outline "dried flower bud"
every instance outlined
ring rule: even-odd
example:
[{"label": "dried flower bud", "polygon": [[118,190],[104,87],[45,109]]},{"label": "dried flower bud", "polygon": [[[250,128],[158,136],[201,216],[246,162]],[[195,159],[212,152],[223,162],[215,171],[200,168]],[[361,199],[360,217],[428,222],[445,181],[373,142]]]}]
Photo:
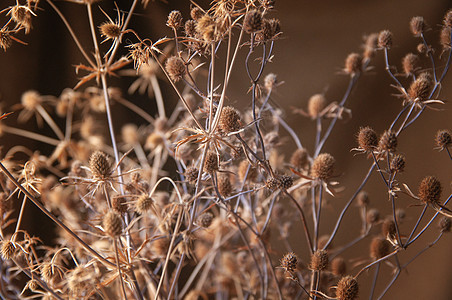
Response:
[{"label": "dried flower bud", "polygon": [[386,130],[380,138],[379,142],[379,146],[380,150],[385,151],[391,152],[395,152],[397,147],[397,137],[396,133],[391,130]]},{"label": "dried flower bud", "polygon": [[167,71],[170,78],[175,82],[176,82],[182,79],[186,72],[185,64],[181,58],[176,56],[171,56],[166,62],[165,66],[165,70]]},{"label": "dried flower bud", "polygon": [[202,227],[204,228],[208,228],[211,225],[214,218],[213,214],[210,212],[206,212],[202,214],[197,218],[197,224]]},{"label": "dried flower bud", "polygon": [[400,208],[396,209],[396,217],[398,222],[400,223],[404,222],[403,221],[406,217],[406,211],[403,209]]},{"label": "dried flower bud", "polygon": [[420,43],[416,46],[418,47],[416,48],[419,53],[423,54],[427,53],[428,49],[429,50],[425,44],[424,43]]},{"label": "dried flower bud", "polygon": [[196,21],[197,20],[201,18],[204,14],[202,10],[200,8],[195,6],[191,9],[190,14],[191,18]]},{"label": "dried flower bud", "polygon": [[428,73],[422,73],[417,77],[415,81],[413,81],[408,90],[408,94],[409,98],[413,101],[423,101],[428,100],[430,94],[433,87],[433,81],[430,74]]},{"label": "dried flower bud", "polygon": [[297,169],[299,170],[305,168],[308,162],[308,154],[305,148],[298,148],[292,155],[290,161],[291,165]]},{"label": "dried flower bud", "polygon": [[141,194],[137,199],[135,203],[135,207],[134,209],[137,213],[142,214],[144,214],[153,208],[154,204],[155,201],[147,194]]},{"label": "dried flower bud", "polygon": [[372,241],[370,247],[370,257],[375,260],[379,259],[389,254],[391,245],[386,239],[379,237],[375,237]]},{"label": "dried flower bud", "polygon": [[16,253],[16,248],[13,242],[12,242],[8,240],[1,241],[0,254],[3,260],[8,260],[14,258]]},{"label": "dried flower bud", "polygon": [[448,10],[444,17],[443,22],[444,26],[448,27],[452,27],[452,9]]},{"label": "dried flower bud", "polygon": [[359,291],[359,286],[357,281],[354,277],[349,275],[349,276],[342,277],[339,281],[337,285],[336,292],[336,298],[339,300],[352,300],[357,298]]},{"label": "dried flower bud", "polygon": [[346,272],[346,264],[345,260],[341,257],[335,257],[331,262],[331,270],[334,275],[339,276],[344,276]]},{"label": "dried flower bud", "polygon": [[195,37],[196,33],[196,21],[192,20],[188,20],[185,22],[184,29],[186,36],[191,37]]},{"label": "dried flower bud", "polygon": [[444,216],[439,220],[438,226],[441,232],[444,233],[449,232],[451,231],[451,227],[452,223],[451,218]]},{"label": "dried flower bud", "polygon": [[12,44],[12,39],[9,32],[5,26],[4,28],[0,29],[0,48],[2,48],[5,52]]},{"label": "dried flower bud", "polygon": [[101,151],[94,151],[96,152],[92,153],[89,159],[89,167],[92,174],[94,178],[106,178],[110,176],[113,170],[112,169],[112,164],[109,156],[105,153]]},{"label": "dried flower bud", "polygon": [[367,210],[366,217],[366,222],[369,224],[376,224],[380,219],[380,214],[378,210],[374,208],[373,208],[368,211]]},{"label": "dried flower bud", "polygon": [[421,182],[419,186],[418,196],[421,201],[425,203],[429,203],[431,204],[438,203],[440,199],[442,191],[441,183],[440,182],[436,177],[432,176],[426,176]]},{"label": "dried flower bud", "polygon": [[241,126],[240,114],[239,113],[235,108],[230,106],[227,106],[222,109],[219,121],[219,128],[225,133],[235,132],[239,130],[240,130]]},{"label": "dried flower bud", "polygon": [[311,270],[321,271],[326,269],[328,266],[329,261],[328,256],[328,254],[326,250],[316,250],[311,256],[311,260],[309,266]]},{"label": "dried flower bud", "polygon": [[281,29],[280,25],[280,21],[277,19],[273,19],[267,20],[269,19],[263,19],[262,26],[262,31],[260,35],[259,34],[259,39],[264,41],[273,39],[279,34]]},{"label": "dried flower bud", "polygon": [[402,60],[402,65],[403,71],[406,76],[409,76],[414,75],[415,71],[416,71],[418,62],[419,62],[419,58],[416,54],[410,53],[409,53],[405,55]]},{"label": "dried flower bud", "polygon": [[168,17],[166,25],[171,28],[176,29],[183,26],[183,20],[181,12],[176,10],[172,10],[168,16]]},{"label": "dried flower bud", "polygon": [[260,30],[262,26],[262,16],[260,12],[256,10],[250,10],[246,15],[243,23],[243,27],[246,33],[253,33]]},{"label": "dried flower bud", "polygon": [[357,200],[358,206],[365,207],[369,205],[369,196],[367,192],[365,191],[360,191],[357,196],[356,198]]},{"label": "dried flower bud", "polygon": [[226,197],[230,196],[233,190],[233,187],[231,183],[230,179],[228,175],[222,175],[218,177],[218,187],[219,193],[224,197]]},{"label": "dried flower bud", "polygon": [[422,16],[415,16],[417,17],[413,17],[410,22],[410,30],[415,37],[419,37],[424,32],[425,28],[425,24],[424,20]]},{"label": "dried flower bud", "polygon": [[326,106],[326,99],[324,95],[322,94],[316,94],[312,96],[311,96],[308,102],[308,112],[309,116],[313,119],[317,118]]},{"label": "dried flower bud", "polygon": [[372,33],[365,38],[364,50],[364,54],[363,55],[366,60],[368,60],[373,57],[378,47],[378,40],[379,34],[377,33]]},{"label": "dried flower bud", "polygon": [[359,147],[360,148],[367,152],[370,152],[374,150],[378,145],[378,138],[376,133],[372,128],[368,127],[361,127],[359,131],[357,138]]},{"label": "dried flower bud", "polygon": [[203,168],[206,173],[212,173],[218,170],[219,169],[219,165],[218,158],[217,154],[213,152],[208,152],[206,156],[204,167],[205,168]]},{"label": "dried flower bud", "polygon": [[281,260],[280,261],[280,267],[284,269],[285,272],[294,272],[297,268],[298,262],[298,258],[294,252],[290,252],[290,253],[285,254]]},{"label": "dried flower bud", "polygon": [[344,69],[345,73],[350,75],[353,76],[356,74],[360,73],[362,70],[362,58],[360,54],[356,53],[352,53],[347,56],[347,57],[345,61],[345,65]]},{"label": "dried flower bud", "polygon": [[105,22],[100,25],[99,28],[101,35],[107,38],[108,39],[114,39],[119,38],[122,32],[121,29],[121,27],[117,24],[109,22]]},{"label": "dried flower bud", "polygon": [[247,160],[243,160],[239,165],[238,170],[238,174],[240,182],[243,182],[246,176],[247,180],[251,181],[255,181],[258,175],[257,168],[253,166],[251,166]]},{"label": "dried flower bud", "polygon": [[276,74],[271,73],[267,75],[264,80],[264,85],[267,91],[268,92],[276,88],[277,84],[277,78]]},{"label": "dried flower bud", "polygon": [[190,183],[193,184],[197,181],[199,173],[199,170],[195,167],[188,167],[185,171],[184,175],[186,180]]},{"label": "dried flower bud", "polygon": [[11,17],[14,22],[16,22],[19,27],[23,27],[25,30],[25,32],[27,35],[32,27],[31,21],[32,17],[34,14],[31,9],[26,6],[20,5],[15,5],[11,10]]},{"label": "dried flower bud", "polygon": [[450,49],[452,47],[451,42],[452,27],[443,27],[440,34],[440,43],[443,47],[444,50]]},{"label": "dried flower bud", "polygon": [[311,176],[318,179],[325,180],[329,179],[332,175],[334,171],[335,160],[333,156],[327,153],[321,153],[313,162],[311,168]]},{"label": "dried flower bud", "polygon": [[117,211],[109,210],[104,216],[102,221],[102,225],[105,232],[112,237],[116,237],[120,235],[122,232],[122,220],[120,215]]},{"label": "dried flower bud", "polygon": [[128,204],[127,206],[126,200],[124,196],[117,196],[112,198],[112,209],[116,211],[121,214],[122,214],[126,213],[128,209]]},{"label": "dried flower bud", "polygon": [[380,32],[378,38],[378,45],[380,48],[384,48],[388,49],[391,48],[392,44],[392,33],[388,30],[384,30]]},{"label": "dried flower bud", "polygon": [[121,133],[122,139],[126,144],[131,145],[135,145],[140,142],[139,141],[138,127],[134,124],[125,124],[121,129]]},{"label": "dried flower bud", "polygon": [[442,150],[451,146],[452,144],[452,139],[451,132],[448,130],[439,130],[436,135],[435,140],[437,146]]},{"label": "dried flower bud", "polygon": [[278,179],[273,177],[270,177],[270,178],[266,180],[265,184],[268,189],[273,190],[274,190],[279,187],[280,183]]},{"label": "dried flower bud", "polygon": [[390,219],[387,219],[383,222],[382,227],[382,233],[384,237],[388,237],[393,238],[396,236],[396,228],[395,223],[394,221]]},{"label": "dried flower bud", "polygon": [[291,187],[293,184],[293,178],[291,176],[287,175],[280,175],[278,179],[279,182],[278,183],[279,188],[283,189],[287,189]]},{"label": "dried flower bud", "polygon": [[401,154],[398,154],[394,155],[390,163],[390,171],[394,173],[394,172],[398,172],[399,173],[404,171],[405,165],[405,156]]}]

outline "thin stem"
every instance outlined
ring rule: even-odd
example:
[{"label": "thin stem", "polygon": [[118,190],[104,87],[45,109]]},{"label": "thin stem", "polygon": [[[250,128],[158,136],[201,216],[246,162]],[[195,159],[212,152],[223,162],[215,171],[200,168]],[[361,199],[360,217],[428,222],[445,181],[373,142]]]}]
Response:
[{"label": "thin stem", "polygon": [[429,204],[425,204],[423,209],[418,219],[409,236],[405,245],[405,247],[406,247],[411,244],[411,239],[414,234],[414,233],[419,225],[419,224],[423,217],[427,209],[428,205]]},{"label": "thin stem", "polygon": [[372,284],[369,297],[369,300],[372,300],[375,289],[378,276],[380,268],[380,263],[378,263],[375,269],[374,273],[374,277],[372,281]]},{"label": "thin stem", "polygon": [[38,141],[46,143],[53,146],[57,146],[59,145],[61,141],[52,138],[39,134],[29,131],[17,128],[11,127],[4,125],[2,125],[2,129],[4,132],[16,135],[21,136]]},{"label": "thin stem", "polygon": [[54,132],[60,140],[64,140],[65,138],[64,134],[63,133],[45,109],[39,104],[36,107],[37,112],[41,115]]}]

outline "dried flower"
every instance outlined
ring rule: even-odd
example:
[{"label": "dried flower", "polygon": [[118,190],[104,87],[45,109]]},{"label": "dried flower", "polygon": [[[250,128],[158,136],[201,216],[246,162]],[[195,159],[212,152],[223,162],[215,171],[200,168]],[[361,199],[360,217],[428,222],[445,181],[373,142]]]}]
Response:
[{"label": "dried flower", "polygon": [[12,44],[12,39],[9,32],[6,27],[0,29],[0,46],[5,52]]},{"label": "dried flower", "polygon": [[14,258],[14,257],[16,253],[16,247],[13,242],[8,240],[1,241],[0,254],[3,260],[8,260]]},{"label": "dried flower", "polygon": [[370,257],[375,260],[379,259],[389,254],[391,245],[386,239],[379,237],[375,237],[372,241],[370,247]]},{"label": "dried flower", "polygon": [[380,48],[384,48],[388,49],[391,48],[392,44],[392,33],[388,30],[384,30],[380,32],[378,38],[378,45]]},{"label": "dried flower", "polygon": [[335,160],[333,156],[327,153],[322,153],[314,160],[312,165],[311,168],[311,176],[322,180],[326,180],[330,178],[333,174],[334,170]]},{"label": "dried flower", "polygon": [[451,146],[452,144],[452,136],[450,131],[448,130],[439,130],[436,135],[435,140],[437,147],[441,150],[443,150]]},{"label": "dried flower", "polygon": [[143,194],[138,197],[135,203],[135,211],[140,214],[144,214],[150,210],[153,209],[155,201],[147,194]]},{"label": "dried flower", "polygon": [[390,219],[387,219],[383,222],[382,227],[382,233],[384,237],[388,237],[392,239],[396,236],[396,228],[395,223],[394,221]]},{"label": "dried flower", "polygon": [[196,6],[191,9],[190,14],[191,18],[196,21],[200,19],[204,14],[204,12],[198,7]]},{"label": "dried flower", "polygon": [[339,300],[352,300],[357,298],[359,291],[359,286],[357,281],[354,277],[350,276],[345,276],[340,279],[337,285],[336,292],[336,298]]},{"label": "dried flower", "polygon": [[102,226],[105,232],[112,237],[116,237],[120,235],[122,232],[122,221],[121,217],[119,213],[113,210],[109,210],[103,217],[102,222]]},{"label": "dried flower", "polygon": [[311,260],[309,266],[311,270],[320,271],[325,270],[328,266],[329,261],[328,258],[328,254],[326,250],[316,250],[311,256]]},{"label": "dried flower", "polygon": [[165,66],[165,70],[167,71],[170,78],[175,82],[177,82],[182,79],[186,72],[186,69],[185,64],[181,58],[176,56],[171,56],[166,62]]},{"label": "dried flower", "polygon": [[450,217],[443,216],[440,220],[439,219],[438,226],[439,228],[442,233],[450,232],[451,230],[451,228],[452,222]]},{"label": "dried flower", "polygon": [[111,39],[115,39],[120,37],[122,33],[121,28],[118,24],[110,22],[104,22],[106,23],[102,23],[99,27],[100,32],[102,36],[106,37],[105,41],[106,40]]},{"label": "dried flower", "polygon": [[397,154],[395,155],[394,155],[390,163],[390,171],[393,172],[397,172],[399,173],[404,171],[405,165],[405,156],[401,154]]},{"label": "dried flower", "polygon": [[433,87],[433,82],[430,74],[428,73],[423,73],[418,76],[415,81],[413,81],[408,90],[408,94],[409,98],[413,101],[423,101],[428,100],[430,94]]},{"label": "dried flower", "polygon": [[312,96],[311,96],[308,102],[308,113],[311,118],[314,119],[318,117],[326,106],[326,99],[324,95],[322,94],[316,94]]},{"label": "dried flower", "polygon": [[379,149],[382,151],[395,152],[397,147],[397,136],[395,132],[391,130],[386,130],[380,138],[379,143]]},{"label": "dried flower", "polygon": [[280,267],[284,269],[285,272],[290,272],[290,273],[294,272],[297,268],[298,262],[298,258],[294,252],[286,253],[280,261]]},{"label": "dried flower", "polygon": [[89,167],[94,179],[95,178],[104,179],[110,176],[112,172],[112,164],[109,156],[105,153],[101,151],[96,151],[94,152],[93,152],[89,159]]},{"label": "dried flower", "polygon": [[239,130],[241,127],[240,115],[238,111],[234,108],[230,106],[227,106],[222,109],[219,121],[219,128],[225,133],[235,132]]},{"label": "dried flower", "polygon": [[413,17],[410,21],[410,29],[412,33],[415,37],[417,37],[421,36],[425,29],[425,23],[423,17],[419,16],[415,16],[417,17]]},{"label": "dried flower", "polygon": [[202,214],[197,218],[197,224],[202,227],[204,228],[208,228],[211,225],[214,218],[213,214],[209,212],[206,212]]},{"label": "dried flower", "polygon": [[218,170],[219,169],[219,165],[218,158],[217,154],[213,152],[208,152],[206,156],[204,167],[204,171],[207,173],[212,173]]},{"label": "dried flower", "polygon": [[419,62],[419,58],[416,54],[410,53],[408,53],[403,57],[402,62],[403,72],[406,76],[410,76],[414,75],[415,71],[416,71],[418,62]]},{"label": "dried flower", "polygon": [[172,10],[168,16],[168,17],[166,25],[171,28],[176,29],[183,26],[183,20],[181,12],[176,10]]},{"label": "dried flower", "polygon": [[365,207],[369,205],[369,197],[367,192],[365,191],[360,191],[357,196],[356,198],[358,203],[358,206]]},{"label": "dried flower", "polygon": [[347,56],[347,57],[345,61],[345,65],[344,70],[345,73],[350,75],[353,76],[360,73],[362,70],[362,58],[360,54],[356,53],[352,53]]},{"label": "dried flower", "polygon": [[368,127],[362,127],[360,129],[357,137],[359,148],[365,151],[366,152],[371,152],[375,150],[378,145],[378,138],[376,133],[372,128]]},{"label": "dried flower", "polygon": [[377,33],[373,33],[365,37],[364,52],[363,56],[365,60],[368,60],[374,56],[376,51],[378,47],[378,40],[379,34]]},{"label": "dried flower", "polygon": [[295,168],[299,170],[304,168],[307,166],[308,160],[308,154],[305,148],[300,148],[293,152],[293,153],[290,160],[291,165]]},{"label": "dried flower", "polygon": [[248,33],[253,33],[260,30],[262,26],[262,16],[260,12],[256,10],[251,10],[247,12],[243,24],[244,31]]},{"label": "dried flower", "polygon": [[452,27],[443,27],[440,34],[440,42],[443,47],[444,50],[450,49],[452,46],[451,41]]},{"label": "dried flower", "polygon": [[367,210],[366,217],[366,222],[369,224],[376,224],[380,219],[380,214],[378,210],[378,209],[373,208],[368,211]]},{"label": "dried flower", "polygon": [[421,182],[419,186],[418,196],[421,201],[425,203],[435,204],[439,202],[441,195],[442,189],[440,181],[435,177],[433,176],[426,176]]},{"label": "dried flower", "polygon": [[218,188],[219,192],[223,197],[227,197],[230,196],[233,190],[233,187],[231,183],[230,179],[228,175],[220,175],[222,176],[218,176]]},{"label": "dried flower", "polygon": [[192,184],[196,182],[198,178],[199,172],[199,170],[195,167],[189,167],[185,170],[184,174],[185,178],[188,182]]},{"label": "dried flower", "polygon": [[331,262],[331,270],[334,275],[339,276],[344,276],[346,272],[346,264],[345,260],[341,257],[335,257]]}]

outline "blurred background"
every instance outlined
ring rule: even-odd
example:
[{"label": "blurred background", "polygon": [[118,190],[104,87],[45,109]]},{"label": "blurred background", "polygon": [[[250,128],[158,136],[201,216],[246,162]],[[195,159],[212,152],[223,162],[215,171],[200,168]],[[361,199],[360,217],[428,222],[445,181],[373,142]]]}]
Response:
[{"label": "blurred background", "polygon": [[[283,112],[285,118],[299,135],[304,146],[309,150],[313,149],[315,126],[311,120],[292,113],[291,107],[306,108],[309,97],[317,93],[324,93],[328,101],[340,101],[348,84],[348,76],[340,74],[346,56],[352,52],[360,52],[364,35],[387,29],[394,34],[393,46],[389,53],[390,63],[401,70],[401,59],[407,52],[415,52],[419,40],[411,35],[408,24],[412,16],[423,16],[429,26],[427,41],[436,49],[435,58],[442,52],[438,42],[443,14],[450,8],[450,2],[445,0],[357,1],[287,1],[278,0],[270,16],[280,18],[283,35],[276,43],[273,62],[265,70],[265,74],[275,73],[283,83],[273,95],[272,100]],[[19,103],[21,94],[31,88],[45,95],[60,95],[65,87],[74,87],[77,82],[74,66],[84,61],[59,18],[45,1],[41,1],[41,9],[33,22],[33,29],[29,35],[21,37],[29,46],[16,43],[7,51],[0,53],[0,99],[3,111],[10,111],[11,105]],[[329,233],[333,227],[340,210],[361,181],[372,163],[362,155],[354,156],[350,149],[357,146],[355,136],[361,126],[371,126],[380,134],[386,129],[402,106],[401,100],[394,96],[398,91],[390,86],[392,82],[385,71],[382,53],[378,53],[370,65],[374,68],[362,76],[345,106],[352,110],[353,117],[338,122],[323,150],[334,155],[337,161],[338,182],[346,188],[336,199],[332,199],[325,215],[332,216],[322,220],[322,233]],[[400,136],[398,151],[405,154],[407,160],[406,171],[399,176],[399,181],[407,184],[416,192],[419,181],[426,175],[436,175],[443,184],[443,200],[451,193],[452,164],[446,153],[435,150],[434,138],[438,129],[452,129],[452,74],[448,74],[441,89],[441,100],[447,100],[441,111],[426,110],[420,118]],[[410,265],[386,295],[386,299],[452,299],[452,257],[450,253],[452,242],[450,233]],[[138,9],[130,25],[140,36],[155,40],[172,32],[165,25],[168,13],[174,9],[181,10],[186,19],[189,15],[190,1],[150,1],[146,9]],[[90,49],[87,17],[83,6],[56,0],[57,5],[67,17],[80,39]],[[383,217],[391,212],[385,186],[375,173],[365,189],[370,195],[371,207],[378,207]],[[238,65],[228,96],[234,106],[247,103],[249,83],[242,66]],[[346,243],[357,235],[361,220],[347,217],[334,244]],[[439,232],[433,225],[421,239],[400,256],[402,264],[431,242]],[[41,149],[41,144],[10,136],[0,137],[3,155],[11,146],[21,143],[28,145],[30,149]],[[403,194],[397,201],[399,207],[405,208],[408,214],[415,216],[421,211],[420,207],[410,206],[414,201]],[[127,98],[148,111],[156,111],[154,102],[138,95],[128,95]],[[304,259],[308,256],[296,227],[291,237],[297,251]],[[362,258],[362,248],[368,248],[368,239],[343,254],[347,258]],[[167,83],[161,80],[168,109],[175,105],[176,98]],[[377,286],[378,292],[391,277],[390,267],[384,265]],[[111,79],[110,84],[126,91],[134,78]],[[114,114],[121,122],[135,121],[133,113],[116,110]],[[98,4],[114,19],[117,14],[111,1],[103,1]],[[282,150],[288,159],[296,146],[288,137]],[[132,1],[117,1],[120,9],[127,10]],[[100,24],[105,18],[95,5],[96,17]],[[368,286],[373,273],[359,277]],[[2,1],[2,8],[14,4],[16,0]],[[207,8],[210,1],[196,1],[201,7]],[[438,70],[442,70],[445,58],[437,61]],[[10,126],[15,122],[17,114],[7,119]],[[422,66],[429,71],[428,60],[422,59]],[[34,224],[42,224],[40,217],[33,217]],[[369,290],[363,289],[360,298],[365,298]],[[407,223],[412,223],[416,219],[408,219]],[[358,215],[356,210],[349,215]],[[358,267],[350,272],[357,273]],[[27,213],[34,214],[32,208]]]}]

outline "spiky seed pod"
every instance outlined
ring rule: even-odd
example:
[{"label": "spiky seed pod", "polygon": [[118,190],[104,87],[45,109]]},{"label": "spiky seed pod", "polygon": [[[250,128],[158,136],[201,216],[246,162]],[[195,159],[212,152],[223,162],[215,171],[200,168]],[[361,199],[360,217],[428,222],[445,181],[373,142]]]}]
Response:
[{"label": "spiky seed pod", "polygon": [[67,279],[68,285],[67,283],[69,289],[73,294],[78,295],[82,294],[82,293],[92,289],[95,284],[97,279],[94,275],[92,269],[86,266],[80,265],[71,271]]},{"label": "spiky seed pod", "polygon": [[[243,160],[239,165],[238,170],[238,174],[240,182],[243,182],[245,179],[246,174],[248,176],[246,177],[248,181],[255,181],[257,178],[258,173],[256,167],[251,166],[247,160]],[[248,174],[247,172],[248,170]]]},{"label": "spiky seed pod", "polygon": [[0,48],[2,48],[5,52],[12,44],[12,39],[10,33],[7,29],[8,28],[4,28],[0,29]]},{"label": "spiky seed pod", "polygon": [[344,276],[346,273],[346,264],[345,260],[341,257],[335,257],[331,262],[331,270],[334,275],[339,276]]},{"label": "spiky seed pod", "polygon": [[437,146],[442,150],[451,146],[452,146],[452,136],[450,131],[448,130],[439,130],[436,135],[435,140]]},{"label": "spiky seed pod", "polygon": [[401,154],[398,154],[394,155],[390,163],[390,171],[394,173],[394,172],[398,172],[399,173],[404,171],[405,165],[405,156]]},{"label": "spiky seed pod", "polygon": [[317,118],[326,106],[326,99],[324,95],[322,94],[316,94],[312,96],[311,96],[308,102],[308,112],[309,116],[313,119]]},{"label": "spiky seed pod", "polygon": [[424,18],[421,16],[414,16],[410,21],[410,30],[415,37],[419,37],[423,33],[425,29],[425,25]]},{"label": "spiky seed pod", "polygon": [[21,5],[16,5],[10,10],[11,14],[12,20],[25,29],[25,32],[27,35],[32,27],[31,21],[32,23],[32,13],[31,9],[25,6]]},{"label": "spiky seed pod", "polygon": [[194,6],[191,10],[190,13],[190,17],[194,20],[196,21],[197,20],[201,18],[204,14],[202,10],[198,7]]},{"label": "spiky seed pod", "polygon": [[280,21],[277,19],[273,19],[267,20],[269,19],[264,19],[262,23],[262,31],[260,36],[259,34],[259,39],[264,40],[262,41],[269,40],[270,40],[274,38],[279,34],[281,29],[280,25]]},{"label": "spiky seed pod", "polygon": [[380,219],[380,214],[378,210],[374,208],[368,210],[366,214],[366,222],[369,224],[376,224]]},{"label": "spiky seed pod", "polygon": [[233,187],[231,183],[230,179],[228,175],[222,175],[218,177],[218,188],[219,192],[223,197],[227,197],[230,196],[233,190]]},{"label": "spiky seed pod", "polygon": [[443,27],[440,33],[440,43],[443,47],[444,50],[450,49],[451,47],[451,37],[452,27]]},{"label": "spiky seed pod", "polygon": [[408,90],[408,93],[409,99],[413,100],[422,101],[427,100],[430,95],[431,91],[433,87],[433,81],[431,75],[428,73],[421,73],[415,81],[413,81]]},{"label": "spiky seed pod", "polygon": [[151,210],[154,205],[155,201],[147,194],[142,194],[136,200],[134,209],[137,213],[142,214],[144,214]]},{"label": "spiky seed pod", "polygon": [[305,148],[300,148],[293,152],[293,153],[291,157],[290,162],[292,166],[299,170],[305,168],[308,162],[308,154]]},{"label": "spiky seed pod", "polygon": [[452,27],[452,9],[448,10],[444,17],[443,22],[444,26],[448,27]]},{"label": "spiky seed pod", "polygon": [[320,271],[325,270],[328,266],[329,261],[328,256],[328,254],[326,250],[317,250],[311,255],[311,259],[309,267],[311,270]]},{"label": "spiky seed pod", "polygon": [[96,150],[98,151],[93,152],[90,157],[89,160],[89,167],[92,174],[94,178],[106,178],[110,176],[112,172],[112,163],[109,156],[105,153],[102,151]]},{"label": "spiky seed pod", "polygon": [[128,208],[125,197],[122,196],[112,197],[112,206],[113,210],[114,210],[121,214],[125,214],[127,212]]},{"label": "spiky seed pod", "polygon": [[364,54],[363,55],[365,60],[369,60],[370,59],[374,56],[376,51],[378,47],[378,40],[379,34],[377,33],[372,33],[365,38],[364,50]]},{"label": "spiky seed pod", "polygon": [[171,28],[176,29],[177,29],[183,26],[183,20],[181,12],[176,10],[172,10],[168,16],[168,17],[166,25]]},{"label": "spiky seed pod", "polygon": [[41,276],[45,282],[49,283],[51,281],[54,276],[52,265],[51,263],[43,263],[42,265],[41,263],[40,270]]},{"label": "spiky seed pod", "polygon": [[279,182],[278,183],[279,188],[283,189],[287,189],[291,187],[293,185],[293,181],[294,182],[292,177],[288,175],[281,175],[278,179]]},{"label": "spiky seed pod", "polygon": [[394,221],[390,219],[387,219],[383,222],[382,227],[382,233],[384,237],[388,237],[393,238],[396,236],[396,230],[395,223]]},{"label": "spiky seed pod", "polygon": [[213,214],[210,212],[206,212],[202,214],[197,218],[197,222],[196,223],[200,226],[204,228],[207,228],[211,225],[214,218]]},{"label": "spiky seed pod", "polygon": [[342,277],[339,281],[337,285],[336,292],[336,298],[339,300],[352,300],[357,298],[359,291],[359,286],[357,281],[353,276],[347,275],[349,276]]},{"label": "spiky seed pod", "polygon": [[452,223],[451,218],[444,216],[439,220],[438,225],[439,228],[442,233],[450,232],[451,231],[451,227]]},{"label": "spiky seed pod", "polygon": [[333,156],[327,153],[321,153],[313,162],[311,168],[311,176],[318,179],[325,180],[329,179],[333,174],[334,170],[335,160]]},{"label": "spiky seed pod", "polygon": [[357,200],[358,206],[363,207],[364,207],[368,206],[370,201],[369,200],[369,196],[367,192],[365,191],[360,191],[357,196]]},{"label": "spiky seed pod", "polygon": [[423,54],[427,53],[428,49],[426,45],[423,43],[419,43],[416,48],[419,53]]},{"label": "spiky seed pod", "polygon": [[199,170],[195,167],[188,167],[185,171],[184,175],[186,180],[190,183],[193,184],[197,181],[199,173]]},{"label": "spiky seed pod", "polygon": [[286,272],[290,272],[290,273],[294,272],[297,268],[298,263],[298,259],[297,255],[293,252],[292,252],[285,254],[281,260],[280,261],[280,267]]},{"label": "spiky seed pod", "polygon": [[120,215],[117,211],[109,210],[104,216],[102,221],[102,225],[104,230],[108,235],[112,237],[116,237],[120,235],[122,232],[122,220]]},{"label": "spiky seed pod", "polygon": [[378,38],[378,45],[380,48],[384,48],[388,49],[391,48],[392,44],[392,33],[388,30],[384,30],[380,32]]},{"label": "spiky seed pod", "polygon": [[358,143],[359,147],[360,148],[367,152],[371,152],[372,151],[378,146],[378,137],[376,133],[372,128],[368,127],[361,127],[359,131],[357,138]]},{"label": "spiky seed pod", "polygon": [[196,33],[196,21],[192,20],[188,20],[185,22],[184,29],[185,33],[187,37],[195,37]]},{"label": "spiky seed pod", "polygon": [[8,240],[1,241],[0,254],[3,260],[8,260],[14,258],[16,254],[16,248],[13,242],[12,242]]},{"label": "spiky seed pod", "polygon": [[156,257],[166,257],[169,247],[170,243],[170,239],[166,237],[162,237],[153,241],[151,244],[151,250]]},{"label": "spiky seed pod", "polygon": [[273,190],[277,189],[278,188],[280,183],[278,179],[273,177],[270,177],[270,178],[266,180],[265,185],[268,189]]},{"label": "spiky seed pod", "polygon": [[186,69],[185,64],[181,58],[177,56],[172,56],[166,60],[165,69],[170,77],[174,82],[177,82],[182,79],[186,72]]},{"label": "spiky seed pod", "polygon": [[370,245],[370,257],[375,260],[379,259],[385,256],[390,253],[390,249],[391,245],[386,239],[379,237],[374,237]]},{"label": "spiky seed pod", "polygon": [[407,76],[410,76],[414,74],[417,68],[417,66],[419,62],[419,56],[410,52],[403,57],[402,62],[403,73]]},{"label": "spiky seed pod", "polygon": [[253,10],[248,11],[248,12],[245,17],[243,24],[243,27],[246,33],[253,33],[260,30],[262,26],[262,14],[258,11],[253,9]]},{"label": "spiky seed pod", "polygon": [[420,200],[424,203],[434,204],[439,202],[441,195],[442,191],[442,187],[440,182],[436,177],[432,176],[426,176],[421,182],[419,186],[418,196]]},{"label": "spiky seed pod", "polygon": [[105,22],[100,25],[99,28],[101,35],[107,38],[108,39],[114,39],[119,38],[122,32],[121,29],[121,27],[117,24],[109,22]]},{"label": "spiky seed pod", "polygon": [[222,109],[219,121],[219,127],[224,133],[228,133],[238,131],[241,127],[240,113],[233,107],[229,106],[227,106]]},{"label": "spiky seed pod", "polygon": [[345,61],[345,65],[344,69],[345,73],[350,75],[352,76],[361,72],[362,70],[362,57],[360,54],[356,53],[350,53],[347,57]]},{"label": "spiky seed pod", "polygon": [[264,85],[267,91],[268,92],[276,88],[277,84],[277,75],[272,73],[270,73],[265,77],[264,81]]},{"label": "spiky seed pod", "polygon": [[395,132],[391,130],[386,130],[380,138],[379,143],[379,149],[382,151],[395,152],[397,147],[397,137]]},{"label": "spiky seed pod", "polygon": [[205,162],[203,170],[207,173],[212,173],[218,170],[219,168],[218,156],[217,155],[215,152],[208,152],[206,156]]}]

